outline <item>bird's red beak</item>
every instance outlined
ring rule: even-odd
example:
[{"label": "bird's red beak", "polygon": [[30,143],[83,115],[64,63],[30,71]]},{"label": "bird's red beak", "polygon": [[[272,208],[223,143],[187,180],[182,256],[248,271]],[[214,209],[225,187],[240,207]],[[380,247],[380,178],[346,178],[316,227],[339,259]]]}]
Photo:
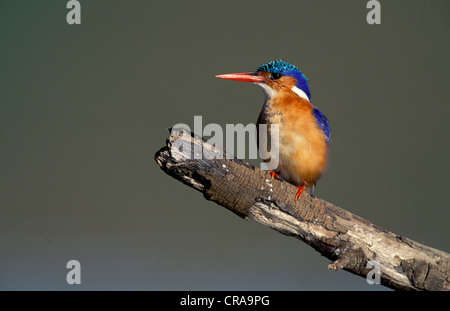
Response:
[{"label": "bird's red beak", "polygon": [[256,73],[252,72],[242,72],[238,73],[233,73],[216,75],[217,78],[231,80],[245,82],[254,82],[258,83],[265,82],[265,78],[261,76],[256,75]]}]

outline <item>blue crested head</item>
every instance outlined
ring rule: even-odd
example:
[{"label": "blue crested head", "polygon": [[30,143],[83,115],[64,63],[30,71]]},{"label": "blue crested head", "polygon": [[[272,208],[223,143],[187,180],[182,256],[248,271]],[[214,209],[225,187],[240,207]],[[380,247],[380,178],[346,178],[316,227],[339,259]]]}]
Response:
[{"label": "blue crested head", "polygon": [[305,93],[308,97],[308,99],[311,99],[311,94],[310,89],[308,85],[308,80],[304,74],[295,66],[285,61],[281,60],[276,60],[260,66],[258,67],[257,71],[262,71],[271,73],[273,78],[277,79],[283,76],[289,76],[295,78],[297,82],[296,86]]}]

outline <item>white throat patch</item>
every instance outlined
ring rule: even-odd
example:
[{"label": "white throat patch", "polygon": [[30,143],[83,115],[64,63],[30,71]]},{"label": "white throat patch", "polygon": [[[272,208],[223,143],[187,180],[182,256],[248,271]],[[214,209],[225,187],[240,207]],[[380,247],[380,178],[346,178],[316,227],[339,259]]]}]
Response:
[{"label": "white throat patch", "polygon": [[267,101],[271,101],[269,100],[274,97],[277,93],[278,92],[266,84],[264,83],[254,83],[257,85],[261,87],[262,88],[265,95]]}]

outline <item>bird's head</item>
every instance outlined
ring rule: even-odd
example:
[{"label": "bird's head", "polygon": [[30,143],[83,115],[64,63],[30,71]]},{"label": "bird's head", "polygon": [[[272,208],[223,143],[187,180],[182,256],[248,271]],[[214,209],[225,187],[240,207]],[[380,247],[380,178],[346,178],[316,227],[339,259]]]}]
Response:
[{"label": "bird's head", "polygon": [[260,66],[258,68],[255,72],[244,72],[216,75],[217,78],[246,82],[252,82],[262,87],[268,99],[272,98],[279,91],[290,89],[298,95],[306,100],[310,101],[311,95],[308,84],[308,80],[302,72],[295,66],[287,62],[280,60],[276,60]]}]

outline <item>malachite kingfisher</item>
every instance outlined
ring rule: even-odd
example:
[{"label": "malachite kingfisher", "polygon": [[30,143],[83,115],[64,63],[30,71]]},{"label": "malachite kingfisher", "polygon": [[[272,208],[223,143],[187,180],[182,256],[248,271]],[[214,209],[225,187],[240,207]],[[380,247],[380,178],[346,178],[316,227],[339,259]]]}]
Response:
[{"label": "malachite kingfisher", "polygon": [[216,78],[246,82],[252,82],[261,87],[264,92],[266,99],[259,116],[257,124],[265,124],[269,125],[278,124],[279,136],[277,140],[279,156],[278,167],[274,170],[269,171],[272,177],[279,178],[297,186],[296,201],[300,198],[305,189],[313,196],[317,181],[325,171],[328,160],[330,137],[330,126],[327,118],[311,101],[311,94],[307,78],[297,67],[285,61],[277,60],[260,66],[255,72],[243,72],[217,75]]}]

